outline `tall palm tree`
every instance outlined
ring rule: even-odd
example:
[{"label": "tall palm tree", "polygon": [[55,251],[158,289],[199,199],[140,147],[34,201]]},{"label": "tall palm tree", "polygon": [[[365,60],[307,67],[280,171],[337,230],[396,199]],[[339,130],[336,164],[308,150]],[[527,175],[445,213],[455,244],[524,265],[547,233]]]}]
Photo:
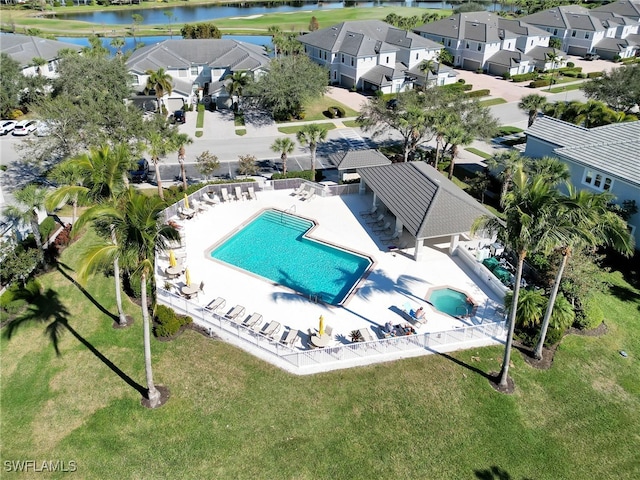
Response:
[{"label": "tall palm tree", "polygon": [[38,257],[41,264],[44,264],[43,247],[43,240],[39,229],[38,214],[38,210],[42,209],[45,203],[47,192],[46,190],[34,184],[29,184],[23,188],[13,192],[13,196],[22,206],[10,205],[4,209],[4,214],[11,219],[24,222],[29,223],[35,240],[38,251]]},{"label": "tall palm tree", "polygon": [[315,182],[315,174],[316,170],[315,166],[316,158],[316,152],[318,143],[324,141],[327,136],[327,130],[318,124],[307,124],[298,131],[296,135],[298,142],[302,145],[309,145],[311,157],[312,178]]},{"label": "tall palm tree", "polygon": [[558,242],[562,242],[566,237],[566,228],[557,228],[553,221],[558,203],[559,192],[542,177],[528,177],[523,168],[518,168],[513,174],[513,188],[503,197],[504,221],[488,215],[480,217],[473,226],[473,231],[483,230],[493,233],[499,233],[506,243],[517,256],[517,265],[513,288],[513,298],[508,321],[508,331],[502,367],[499,376],[499,386],[504,389],[508,387],[508,373],[521,284],[524,261],[529,252],[537,250],[547,250]]},{"label": "tall palm tree", "polygon": [[87,179],[86,172],[79,167],[77,163],[67,160],[55,166],[49,175],[49,177],[62,187],[49,193],[44,206],[50,211],[54,210],[63,203],[71,202],[72,206],[72,225],[76,223],[77,215],[78,203],[81,198],[85,196],[88,191],[84,184]]},{"label": "tall palm tree", "polygon": [[154,270],[154,254],[156,249],[166,250],[168,241],[179,239],[179,232],[171,226],[162,223],[160,219],[162,211],[166,206],[165,202],[157,197],[149,197],[141,194],[130,188],[118,206],[98,205],[87,210],[88,217],[95,219],[106,219],[113,227],[117,241],[117,245],[105,238],[103,243],[92,246],[83,252],[81,266],[78,272],[80,278],[85,279],[91,274],[112,263],[117,258],[121,259],[126,267],[136,274],[140,274],[143,324],[143,332],[145,367],[148,393],[147,397],[150,407],[154,408],[160,405],[160,393],[155,386],[153,379],[151,360],[149,307],[147,301],[147,282],[150,275]]},{"label": "tall palm tree", "polygon": [[523,166],[526,160],[521,156],[519,151],[515,150],[510,150],[499,153],[486,161],[488,167],[493,170],[503,168],[499,174],[502,184],[500,199],[504,198],[510,187],[513,174],[514,171]]},{"label": "tall palm tree", "polygon": [[534,351],[534,357],[541,358],[548,327],[553,314],[557,295],[564,271],[574,249],[586,246],[592,248],[607,245],[626,255],[630,255],[633,251],[633,236],[630,235],[627,224],[623,219],[607,208],[614,197],[607,192],[599,193],[590,192],[586,190],[578,191],[570,186],[569,194],[562,202],[556,214],[557,221],[564,222],[567,227],[567,234],[563,241],[556,246],[562,257],[549,297],[549,302],[542,323],[539,341]]},{"label": "tall palm tree", "polygon": [[287,171],[287,163],[288,155],[292,153],[295,148],[295,142],[287,137],[281,137],[276,139],[270,147],[272,151],[282,154],[280,156],[283,166],[283,175],[287,176],[286,175]]},{"label": "tall palm tree", "polygon": [[125,44],[125,43],[124,39],[120,37],[115,37],[117,38],[113,38],[110,42],[110,45],[114,48],[116,48],[116,55],[118,56],[122,56],[122,48]]},{"label": "tall palm tree", "polygon": [[159,167],[160,159],[165,156],[170,152],[192,142],[188,135],[179,133],[177,131],[161,132],[154,130],[149,130],[146,139],[147,142],[146,149],[150,155],[155,171],[155,175],[159,197],[164,201],[164,196]]},{"label": "tall palm tree", "polygon": [[582,125],[587,128],[591,128],[608,124],[611,121],[608,117],[608,109],[604,103],[594,100],[588,100],[587,102],[581,105],[578,113],[574,120],[577,125]]},{"label": "tall palm tree", "polygon": [[525,169],[529,175],[536,176],[542,176],[548,179],[546,180],[555,186],[570,179],[570,173],[567,165],[561,161],[554,157],[545,157],[525,162]]},{"label": "tall palm tree", "polygon": [[538,94],[531,94],[521,98],[518,104],[518,108],[527,112],[528,114],[528,127],[531,127],[534,123],[537,116],[547,102],[546,98]]},{"label": "tall palm tree", "polygon": [[554,70],[556,70],[559,62],[561,61],[562,57],[556,49],[554,48],[552,51],[547,53],[546,56],[548,61],[551,62],[551,66],[552,74],[550,83],[549,88],[549,92],[554,84],[554,77],[558,73]]},{"label": "tall palm tree", "polygon": [[37,68],[36,69],[36,73],[40,76],[42,76],[44,72],[42,67],[43,67],[48,64],[47,60],[41,57],[34,57],[32,60],[32,65]]},{"label": "tall palm tree", "polygon": [[[245,71],[235,71],[225,76],[223,80],[225,84],[225,88],[232,99],[234,111],[240,108],[240,101],[244,90],[250,79],[249,74]],[[233,97],[237,97],[237,101],[233,101]]]},{"label": "tall palm tree", "polygon": [[[67,160],[61,164],[61,168],[77,170],[83,178],[80,184],[73,184],[63,185],[50,195],[47,201],[51,204],[59,204],[63,199],[78,196],[87,197],[90,201],[114,205],[118,199],[128,187],[127,173],[131,160],[130,154],[126,146],[120,145],[113,149],[107,146],[97,149],[93,149],[88,153]],[[119,259],[115,257],[113,264],[114,283],[119,325],[123,326],[127,325],[127,318],[122,305],[122,294]],[[86,211],[73,225],[73,232],[79,232],[86,223],[93,220]],[[106,225],[105,229],[109,234],[113,245],[118,244],[113,225]]]},{"label": "tall palm tree", "polygon": [[172,92],[172,86],[173,80],[170,74],[167,73],[164,68],[160,68],[157,70],[148,70],[145,72],[148,76],[145,91],[147,93],[154,89],[160,108],[161,112],[164,105],[162,98],[166,95],[170,95]]},{"label": "tall palm tree", "polygon": [[474,139],[473,135],[462,125],[458,124],[452,124],[442,132],[446,142],[450,145],[451,159],[448,175],[448,179],[452,179],[455,166],[455,160],[458,154],[460,144],[461,145],[469,145]]}]

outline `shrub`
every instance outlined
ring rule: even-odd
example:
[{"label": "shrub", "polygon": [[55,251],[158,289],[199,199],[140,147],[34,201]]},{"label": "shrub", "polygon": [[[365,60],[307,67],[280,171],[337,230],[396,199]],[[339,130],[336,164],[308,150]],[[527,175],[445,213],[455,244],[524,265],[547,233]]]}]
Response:
[{"label": "shrub", "polygon": [[489,96],[490,94],[490,90],[488,89],[482,89],[480,90],[473,91],[466,93],[467,97],[472,98],[476,98],[480,97]]},{"label": "shrub", "polygon": [[576,312],[576,320],[574,324],[578,329],[589,330],[598,327],[604,319],[604,313],[596,301],[593,297],[589,297],[584,300],[581,309]]},{"label": "shrub", "polygon": [[547,346],[552,346],[556,344],[561,340],[563,336],[565,331],[562,329],[549,327],[547,331],[547,335],[546,335],[544,344]]},{"label": "shrub", "polygon": [[158,337],[170,337],[176,334],[182,326],[192,323],[192,318],[188,316],[178,315],[169,307],[162,305],[157,305],[155,311],[154,319],[155,323],[154,330],[154,334]]},{"label": "shrub", "polygon": [[616,62],[620,62],[621,58],[620,55],[616,54],[613,58],[613,61]]},{"label": "shrub", "polygon": [[588,78],[588,77],[587,73],[580,73],[579,76],[579,78],[584,79]]},{"label": "shrub", "polygon": [[505,80],[509,80],[511,77],[511,73],[509,72],[505,72],[502,74],[502,78]]},{"label": "shrub", "polygon": [[567,72],[563,72],[563,75],[567,77],[577,78],[579,74],[579,72],[573,71],[565,71]]},{"label": "shrub", "polygon": [[476,71],[477,74],[483,74],[484,72],[485,71],[481,68],[478,68]]},{"label": "shrub", "polygon": [[29,304],[29,299],[41,292],[42,286],[38,280],[31,278],[23,288],[22,284],[17,282],[11,285],[0,297],[0,308],[1,308],[10,314],[17,314]]},{"label": "shrub", "polygon": [[310,181],[314,181],[311,169],[306,171],[301,171],[289,172],[285,175],[278,173],[274,173],[271,178],[274,180],[280,179],[293,178],[302,178]]},{"label": "shrub", "polygon": [[549,79],[543,79],[541,80],[537,80],[532,82],[527,86],[530,88],[537,88],[541,87],[548,86],[552,83]]},{"label": "shrub", "polygon": [[[572,68],[576,65],[575,64],[574,62],[567,62],[567,68]],[[580,68],[581,70],[581,67]]]},{"label": "shrub", "polygon": [[18,119],[24,115],[23,111],[19,109],[11,109],[7,114],[6,118],[12,120],[14,120]]},{"label": "shrub", "polygon": [[329,107],[327,110],[326,115],[330,118],[336,118],[337,115],[338,117],[338,113],[336,107]]},{"label": "shrub", "polygon": [[55,230],[57,225],[53,217],[49,216],[39,225],[40,234],[43,240],[44,241],[48,240],[50,236]]},{"label": "shrub", "polygon": [[557,71],[563,73],[570,72],[574,72],[579,73],[582,71],[582,67],[572,67],[566,66],[568,67],[563,67],[558,69]]},{"label": "shrub", "polygon": [[460,79],[456,82],[460,84],[465,84],[466,82],[466,80],[464,79]]},{"label": "shrub", "polygon": [[344,118],[346,115],[346,113],[344,109],[340,106],[337,106],[333,108],[335,108],[337,112],[337,116],[340,118]]},{"label": "shrub", "polygon": [[531,73],[512,75],[511,78],[513,82],[522,82],[530,80],[536,79],[538,75],[536,72],[531,72]]},{"label": "shrub", "polygon": [[55,240],[54,244],[58,247],[64,247],[69,245],[71,236],[70,237],[70,233],[72,228],[72,224],[66,224],[62,231],[58,235]]},{"label": "shrub", "polygon": [[590,72],[587,74],[587,78],[598,78],[603,76],[603,72]]}]

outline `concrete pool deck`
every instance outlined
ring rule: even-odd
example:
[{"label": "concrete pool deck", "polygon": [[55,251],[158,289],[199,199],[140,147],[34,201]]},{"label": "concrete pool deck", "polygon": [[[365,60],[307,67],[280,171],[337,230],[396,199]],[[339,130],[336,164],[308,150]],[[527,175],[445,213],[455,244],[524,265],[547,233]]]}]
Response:
[{"label": "concrete pool deck", "polygon": [[[204,291],[191,301],[204,306],[217,297],[226,299],[225,313],[236,305],[245,307],[245,317],[255,312],[262,315],[264,322],[278,321],[282,326],[306,332],[318,328],[320,314],[324,316],[325,324],[332,327],[336,344],[349,344],[348,334],[356,329],[373,327],[372,333],[389,321],[394,324],[405,322],[399,311],[408,303],[413,307],[423,306],[426,311],[427,324],[417,328],[417,333],[438,332],[479,323],[500,320],[496,314],[503,302],[455,257],[448,256],[448,243],[429,247],[424,260],[416,262],[411,258],[412,248],[403,253],[390,251],[381,243],[358,212],[369,210],[372,196],[368,195],[350,195],[326,197],[315,197],[308,202],[292,195],[292,190],[258,191],[257,200],[244,200],[216,205],[188,220],[181,222],[186,245],[186,263],[193,283],[204,282]],[[312,236],[339,246],[369,255],[376,262],[343,306],[333,306],[316,303],[291,290],[211,259],[206,253],[213,246],[234,232],[256,214],[266,208],[287,210],[315,220],[318,224]],[[428,289],[439,286],[452,286],[468,294],[479,306],[475,319],[458,319],[436,311],[424,300]],[[157,268],[158,284],[161,288],[167,280],[162,274],[169,262],[161,255]],[[267,239],[255,248],[278,249],[278,244],[270,244]],[[173,282],[178,288],[185,283],[183,276]],[[299,339],[296,348],[308,348]],[[279,340],[284,333],[284,328],[275,338]]]}]

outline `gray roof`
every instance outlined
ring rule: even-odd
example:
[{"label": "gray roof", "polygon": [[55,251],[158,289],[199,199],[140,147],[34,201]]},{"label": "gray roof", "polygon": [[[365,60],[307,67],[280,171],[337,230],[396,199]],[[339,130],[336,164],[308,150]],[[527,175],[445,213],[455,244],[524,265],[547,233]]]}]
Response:
[{"label": "gray roof", "polygon": [[1,34],[0,51],[7,54],[24,68],[31,65],[33,59],[37,57],[50,61],[57,59],[59,57],[58,52],[63,49],[71,49],[75,51],[81,50],[80,46],[74,44],[32,36],[16,34]]},{"label": "gray roof", "polygon": [[374,166],[391,164],[391,161],[387,157],[377,150],[371,149],[367,149],[365,150],[352,150],[334,153],[329,155],[329,160],[335,165],[338,170],[345,170],[357,168]]},{"label": "gray roof", "polygon": [[455,14],[435,22],[427,23],[413,30],[426,33],[431,35],[466,40],[470,40],[485,43],[496,43],[506,38],[515,38],[519,36],[528,36],[532,35],[549,36],[547,32],[519,20],[508,20],[488,12],[472,12],[468,13]]},{"label": "gray roof", "polygon": [[373,167],[359,168],[358,172],[367,185],[372,189],[384,204],[402,223],[407,231],[417,238],[430,238],[469,232],[476,218],[490,213],[474,199],[432,167],[423,162],[407,162]]},{"label": "gray roof", "polygon": [[519,65],[523,61],[529,60],[532,58],[519,51],[501,50],[495,54],[488,59],[487,60],[488,63],[510,67],[514,67]]},{"label": "gray roof", "polygon": [[593,9],[593,11],[598,12],[611,12],[623,16],[638,20],[640,17],[640,0],[620,0],[615,2],[609,3]]},{"label": "gray roof", "polygon": [[548,27],[567,29],[573,29],[589,31],[601,31],[605,29],[600,19],[595,16],[590,15],[590,10],[577,5],[568,5],[553,8],[538,12],[522,17],[521,20],[527,23]]},{"label": "gray roof", "polygon": [[593,46],[595,50],[605,50],[609,51],[618,52],[625,50],[629,46],[629,42],[625,39],[613,38],[609,37],[605,37]]},{"label": "gray roof", "polygon": [[638,153],[640,149],[640,121],[616,123],[590,129],[578,126],[549,117],[544,116],[538,119],[525,133],[530,137],[538,138],[557,146],[555,152],[560,155],[576,162],[616,176],[633,184],[640,185],[640,162],[638,162]]},{"label": "gray roof", "polygon": [[371,56],[379,53],[395,51],[399,48],[411,49],[418,48],[423,48],[431,50],[440,50],[442,46],[432,41],[410,32],[396,28],[380,20],[362,20],[345,22],[297,37],[301,43],[334,53],[340,52],[354,56]]},{"label": "gray roof", "polygon": [[243,70],[254,70],[265,68],[269,62],[269,58],[262,47],[234,40],[220,39],[178,39],[174,40],[166,40],[153,45],[146,46],[135,51],[127,62],[127,66],[131,71],[143,73],[148,70],[187,68],[193,65],[207,65],[214,68],[228,69],[236,71]]},{"label": "gray roof", "polygon": [[401,63],[396,63],[394,68],[381,65],[377,65],[361,76],[362,79],[373,84],[381,87],[391,85],[393,79],[404,78],[408,67]]},{"label": "gray roof", "polygon": [[564,53],[552,47],[537,46],[532,49],[528,51],[527,55],[535,60],[547,62],[549,57],[547,55],[550,53],[555,53],[560,54]]}]

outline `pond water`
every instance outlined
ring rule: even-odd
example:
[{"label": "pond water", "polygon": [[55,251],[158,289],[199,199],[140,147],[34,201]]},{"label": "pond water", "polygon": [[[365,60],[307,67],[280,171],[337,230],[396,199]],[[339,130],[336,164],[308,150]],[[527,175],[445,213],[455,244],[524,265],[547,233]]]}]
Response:
[{"label": "pond water", "polygon": [[[462,2],[434,1],[381,1],[361,2],[343,1],[331,2],[315,0],[311,1],[283,2],[251,2],[240,4],[213,4],[190,6],[182,6],[152,9],[142,9],[134,7],[115,11],[109,11],[70,13],[57,13],[56,17],[68,20],[75,20],[99,24],[132,24],[132,14],[138,14],[143,16],[145,25],[162,24],[180,24],[198,22],[221,18],[240,17],[273,13],[303,11],[313,9],[332,9],[383,6],[430,8],[447,9],[453,9]],[[503,6],[498,1],[483,1],[487,11],[498,11],[511,8],[507,5]],[[165,12],[172,12],[171,23]]]},{"label": "pond water", "polygon": [[[158,36],[136,37],[135,43],[133,37],[124,37],[125,44],[123,48],[123,52],[134,49],[136,44],[152,45],[171,38],[176,39],[181,39],[181,35],[174,35],[172,37],[168,36]],[[231,35],[223,35],[223,39],[230,39],[267,47],[272,48],[272,38],[269,36],[253,36]],[[89,41],[87,37],[57,37],[57,40],[76,45],[84,46],[89,46]],[[116,54],[116,49],[110,45],[112,38],[100,38],[104,47],[108,48],[112,55]]]}]

